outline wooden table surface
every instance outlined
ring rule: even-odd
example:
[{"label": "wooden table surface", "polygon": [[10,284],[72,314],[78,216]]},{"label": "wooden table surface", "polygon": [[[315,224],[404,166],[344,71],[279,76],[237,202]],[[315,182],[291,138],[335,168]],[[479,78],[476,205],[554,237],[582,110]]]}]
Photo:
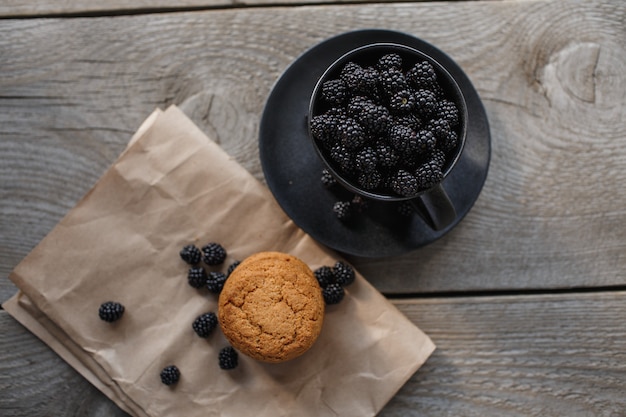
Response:
[{"label": "wooden table surface", "polygon": [[[155,108],[175,104],[257,178],[263,182],[257,144],[260,115],[271,88],[284,69],[304,51],[326,38],[354,29],[381,28],[407,32],[432,43],[447,53],[466,71],[484,102],[491,129],[491,164],[483,191],[469,214],[455,229],[433,244],[395,258],[349,260],[438,345],[438,349],[379,414],[389,416],[626,416],[626,3],[619,0],[403,2],[332,2],[199,0],[75,1],[7,0],[0,8],[0,303],[17,291],[6,276],[98,180],[123,149],[134,131]],[[4,311],[0,311],[0,416],[121,416],[125,414]]]}]

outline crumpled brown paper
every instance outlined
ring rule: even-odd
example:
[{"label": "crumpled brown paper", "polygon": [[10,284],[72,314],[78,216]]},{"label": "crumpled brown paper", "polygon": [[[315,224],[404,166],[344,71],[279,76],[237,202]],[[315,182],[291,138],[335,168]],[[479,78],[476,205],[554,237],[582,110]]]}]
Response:
[{"label": "crumpled brown paper", "polygon": [[[298,256],[313,268],[334,264],[339,256],[316,243],[283,213],[268,190],[204,134],[175,106],[163,111],[155,111],[132,138],[128,148],[87,194],[11,273],[10,278],[21,291],[3,306],[7,310],[122,408],[133,416],[372,416],[378,412],[434,350],[433,342],[358,274],[340,305],[327,306],[322,333],[314,346],[302,356],[282,364],[259,363],[240,354],[240,365],[232,371],[218,369],[218,351],[228,344],[218,328],[207,340],[197,337],[190,325],[199,314],[217,309],[217,295],[193,288],[186,283],[187,268],[177,254],[186,243],[220,242],[229,252],[225,265],[259,251],[277,250]],[[125,304],[126,312],[120,321],[110,324],[98,319],[98,305],[111,299]],[[162,368],[173,363],[181,370],[181,379],[174,388],[161,384],[159,374]]]}]

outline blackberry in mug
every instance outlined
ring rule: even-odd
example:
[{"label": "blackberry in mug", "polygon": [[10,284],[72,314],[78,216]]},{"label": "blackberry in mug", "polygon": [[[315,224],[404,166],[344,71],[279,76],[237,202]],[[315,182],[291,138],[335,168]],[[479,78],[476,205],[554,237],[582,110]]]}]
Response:
[{"label": "blackberry in mug", "polygon": [[463,99],[450,85],[450,77],[427,57],[408,47],[378,44],[379,48],[356,53],[327,71],[320,83],[325,87],[314,94],[309,121],[311,134],[328,165],[342,178],[356,188],[380,195],[401,198],[414,197],[438,184],[445,176],[449,167],[453,165],[460,151],[464,126],[458,101]]}]

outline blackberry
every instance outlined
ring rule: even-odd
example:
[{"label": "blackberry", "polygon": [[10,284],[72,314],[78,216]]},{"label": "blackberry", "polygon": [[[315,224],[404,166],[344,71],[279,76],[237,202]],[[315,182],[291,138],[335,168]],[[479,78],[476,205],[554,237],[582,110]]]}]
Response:
[{"label": "blackberry", "polygon": [[432,131],[436,138],[442,140],[440,139],[445,139],[452,129],[448,121],[444,119],[434,119],[430,121],[428,128]]},{"label": "blackberry", "polygon": [[187,263],[191,265],[195,265],[201,261],[202,256],[201,252],[195,245],[191,244],[183,247],[180,253],[180,257]]},{"label": "blackberry", "polygon": [[444,99],[438,102],[436,110],[436,117],[446,120],[452,127],[458,125],[459,121],[459,111],[455,104],[451,100]]},{"label": "blackberry", "polygon": [[436,163],[428,162],[418,168],[415,173],[420,189],[428,189],[439,183],[443,178],[443,174],[441,168]]},{"label": "blackberry", "polygon": [[356,155],[355,161],[356,163],[356,168],[360,171],[364,173],[372,172],[376,168],[377,162],[376,154],[374,150],[370,147],[366,147],[359,151]]},{"label": "blackberry", "polygon": [[207,312],[197,317],[192,324],[192,328],[199,337],[206,338],[211,334],[218,324],[218,320],[216,314],[212,312]]},{"label": "blackberry", "polygon": [[442,169],[442,171],[446,161],[445,152],[440,149],[436,149],[431,153],[430,157],[430,161],[441,168]]},{"label": "blackberry", "polygon": [[337,120],[340,120],[348,116],[347,113],[345,106],[345,102],[342,106],[331,107],[331,108],[327,110],[326,114],[329,116],[337,118]]},{"label": "blackberry", "polygon": [[114,322],[120,319],[125,311],[125,307],[121,304],[117,302],[109,301],[102,304],[99,308],[99,318],[107,322]]},{"label": "blackberry", "polygon": [[386,93],[390,95],[395,92],[406,89],[408,88],[408,84],[404,74],[400,69],[393,68],[389,68],[384,70],[380,71],[379,79],[379,83]]},{"label": "blackberry", "polygon": [[335,178],[330,172],[328,169],[322,169],[321,181],[324,187],[329,188],[335,185],[337,182]]},{"label": "blackberry", "polygon": [[355,87],[355,91],[361,93],[367,94],[369,96],[376,96],[376,88],[379,76],[378,72],[375,68],[371,67],[366,67],[361,71],[356,72],[357,79],[357,83]]},{"label": "blackberry", "polygon": [[422,122],[418,116],[413,113],[406,114],[402,114],[396,115],[393,119],[393,123],[396,124],[406,126],[410,128],[415,131],[417,131],[422,128]]},{"label": "blackberry", "polygon": [[399,160],[399,156],[394,149],[394,148],[389,145],[384,144],[380,144],[375,148],[378,164],[382,167],[388,168],[395,166]]},{"label": "blackberry", "polygon": [[217,271],[213,271],[208,274],[206,281],[206,285],[209,291],[218,294],[222,291],[225,282],[226,282],[227,278],[226,274]]},{"label": "blackberry", "polygon": [[342,144],[348,149],[354,150],[360,148],[364,144],[365,140],[365,133],[362,126],[355,120],[351,118],[347,118],[340,121],[338,125],[338,137]]},{"label": "blackberry", "polygon": [[179,369],[175,365],[171,365],[164,368],[160,373],[160,378],[162,383],[169,386],[175,384],[179,381],[181,375]]},{"label": "blackberry", "polygon": [[378,60],[377,65],[380,70],[386,70],[391,68],[401,70],[402,68],[402,60],[401,56],[396,53],[391,53],[383,56]]},{"label": "blackberry", "polygon": [[322,97],[328,102],[334,104],[341,104],[347,99],[348,95],[348,89],[345,83],[340,79],[332,79],[334,80],[329,80],[323,83],[321,91]]},{"label": "blackberry", "polygon": [[402,113],[408,113],[412,111],[415,107],[416,101],[410,89],[403,89],[393,94],[390,98],[389,103],[389,107],[391,111],[399,114]]},{"label": "blackberry", "polygon": [[360,78],[363,68],[359,65],[354,62],[348,62],[342,69],[340,74],[340,78],[345,84],[349,90],[354,90],[358,87]]},{"label": "blackberry", "polygon": [[365,172],[360,175],[357,180],[361,187],[367,190],[372,190],[378,187],[381,183],[382,179],[382,175],[377,171],[372,171],[368,172]]},{"label": "blackberry", "polygon": [[224,370],[232,370],[238,366],[238,353],[232,346],[228,346],[221,349],[218,356],[219,362],[219,367]]},{"label": "blackberry", "polygon": [[440,83],[436,83],[430,87],[430,90],[434,95],[438,101],[442,100],[444,99],[446,95],[444,90],[443,89],[439,84]]},{"label": "blackberry", "polygon": [[339,115],[331,114],[321,114],[323,115],[314,116],[311,120],[311,132],[314,138],[321,142],[324,146],[329,147],[333,145],[338,140],[339,130],[339,124],[342,119]]},{"label": "blackberry", "polygon": [[416,134],[417,142],[417,148],[419,152],[423,154],[432,151],[435,147],[437,142],[435,137],[431,131],[427,130],[421,130]]},{"label": "blackberry", "polygon": [[413,206],[407,201],[403,201],[398,204],[397,209],[398,213],[404,217],[409,217],[413,215],[414,211]]},{"label": "blackberry", "polygon": [[311,125],[311,132],[314,138],[321,142],[325,144],[331,143],[335,141],[337,136],[338,127],[338,118],[334,116],[327,114],[323,114],[312,117],[310,125]]},{"label": "blackberry", "polygon": [[359,195],[355,194],[352,200],[351,201],[351,209],[359,213],[363,212],[367,210],[368,206],[367,200],[363,197]]},{"label": "blackberry", "polygon": [[339,220],[345,221],[348,220],[351,216],[351,206],[350,202],[340,201],[334,203],[333,207],[333,211]]},{"label": "blackberry", "polygon": [[228,277],[237,267],[242,262],[238,260],[237,260],[232,263],[231,263],[227,269],[227,271],[226,276]]},{"label": "blackberry", "polygon": [[187,277],[189,285],[195,288],[200,288],[206,285],[207,275],[205,269],[200,266],[198,267],[192,267],[189,269]]},{"label": "blackberry", "polygon": [[440,145],[441,149],[445,152],[450,152],[456,148],[458,144],[458,136],[456,132],[452,130],[443,138],[440,141]]},{"label": "blackberry", "polygon": [[401,169],[396,174],[392,179],[391,184],[392,190],[402,196],[413,196],[418,192],[419,186],[417,178],[412,174],[406,171]]},{"label": "blackberry", "polygon": [[434,68],[430,62],[426,61],[423,61],[418,63],[412,68],[407,72],[407,77],[410,83],[417,89],[428,88],[436,84],[436,73]]},{"label": "blackberry", "polygon": [[375,105],[373,101],[369,98],[363,95],[358,95],[351,97],[346,108],[348,115],[352,117],[358,117],[364,110],[368,105]]},{"label": "blackberry", "polygon": [[389,142],[394,149],[402,155],[409,153],[412,147],[416,140],[416,133],[410,128],[406,126],[402,125],[394,125],[389,132]]},{"label": "blackberry", "polygon": [[335,161],[344,173],[350,175],[355,169],[354,165],[353,156],[349,150],[344,146],[339,144],[330,149],[330,156],[333,161]]},{"label": "blackberry", "polygon": [[420,89],[415,92],[415,97],[416,103],[415,107],[418,113],[427,118],[431,116],[436,109],[437,103],[437,99],[435,95],[432,91],[425,89]]},{"label": "blackberry", "polygon": [[333,272],[337,283],[342,286],[346,286],[352,284],[355,279],[355,273],[353,268],[348,264],[342,261],[337,261],[333,267]]},{"label": "blackberry", "polygon": [[332,268],[328,266],[321,266],[314,271],[314,274],[321,288],[324,288],[335,281],[335,277]]},{"label": "blackberry", "polygon": [[378,134],[386,132],[391,119],[391,116],[388,109],[383,106],[374,104],[372,101],[364,104],[357,116],[357,121],[369,132]]},{"label": "blackberry", "polygon": [[202,248],[204,262],[208,265],[219,265],[223,263],[226,258],[227,254],[226,250],[218,243],[212,242]]},{"label": "blackberry", "polygon": [[322,293],[324,300],[327,305],[337,304],[343,299],[345,294],[344,290],[342,286],[336,283],[331,283],[322,289]]}]

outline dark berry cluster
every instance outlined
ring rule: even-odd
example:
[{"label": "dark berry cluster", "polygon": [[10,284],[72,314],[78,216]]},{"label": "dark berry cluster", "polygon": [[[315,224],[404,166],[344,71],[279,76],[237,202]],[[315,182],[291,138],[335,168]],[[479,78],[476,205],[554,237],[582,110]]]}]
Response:
[{"label": "dark berry cluster", "polygon": [[197,317],[192,324],[193,329],[199,337],[206,338],[211,334],[218,324],[218,320],[216,314],[213,312],[207,312]]},{"label": "dark berry cluster", "polygon": [[179,369],[175,365],[171,365],[164,368],[160,373],[160,377],[163,384],[168,385],[172,385],[176,384],[179,380],[181,375]]},{"label": "dark berry cluster", "polygon": [[[458,107],[445,93],[437,77],[437,72],[429,61],[422,61],[408,65],[398,53],[390,53],[380,57],[375,65],[362,66],[353,60],[345,64],[337,78],[327,80],[322,84],[319,109],[323,109],[310,120],[311,133],[335,170],[349,181],[361,188],[384,194],[409,197],[432,187],[442,180],[447,161],[455,155],[459,144],[460,120]],[[345,216],[348,206],[343,203],[335,206],[335,211],[340,218]],[[321,178],[325,184],[334,182],[325,172]]]},{"label": "dark berry cluster", "polygon": [[343,221],[349,221],[352,217],[354,213],[361,213],[367,210],[368,206],[368,203],[367,199],[359,195],[355,194],[350,201],[336,201],[333,206],[333,211],[337,217],[339,219]]},{"label": "dark berry cluster", "polygon": [[99,308],[99,318],[107,322],[114,322],[120,319],[125,311],[125,307],[121,304],[117,302],[112,301],[108,301],[101,304]]},{"label": "dark berry cluster", "polygon": [[[210,293],[220,294],[227,279],[241,262],[237,260],[230,263],[225,272],[216,270],[216,266],[223,265],[228,255],[222,244],[211,242],[199,248],[192,244],[184,246],[180,253],[181,258],[190,265],[187,276],[188,284],[195,288],[206,288]],[[218,325],[217,315],[213,312],[206,312],[196,317],[191,326],[194,332],[201,338],[208,338]],[[238,363],[237,352],[229,346],[220,350],[218,361],[221,369],[234,369]],[[164,381],[164,373],[172,366],[164,369],[161,375],[162,381],[168,385],[167,381],[174,380],[171,376],[174,371],[170,370],[166,372],[166,377]]]},{"label": "dark berry cluster", "polygon": [[208,265],[218,265],[222,264],[225,260],[227,256],[227,251],[218,243],[212,242],[202,247],[203,261]]},{"label": "dark berry cluster", "polygon": [[191,244],[183,247],[179,254],[181,258],[190,265],[194,265],[199,264],[202,258],[202,254],[200,250],[195,245]]},{"label": "dark berry cluster", "polygon": [[343,299],[345,294],[344,287],[353,283],[355,279],[355,273],[353,268],[348,264],[342,261],[337,261],[334,266],[321,266],[314,271],[314,274],[321,288],[325,303],[329,305],[339,303]]},{"label": "dark berry cluster", "polygon": [[184,246],[180,253],[180,257],[186,262],[191,265],[188,271],[187,278],[188,284],[195,288],[206,288],[211,292],[218,294],[220,293],[226,280],[230,274],[239,263],[239,261],[233,262],[228,268],[226,273],[218,271],[207,271],[201,263],[201,261],[207,266],[212,266],[222,265],[227,257],[227,252],[221,244],[212,241],[200,249],[192,244]]},{"label": "dark berry cluster", "polygon": [[238,366],[238,353],[232,346],[228,346],[221,349],[218,356],[220,368],[224,370],[232,370]]}]

